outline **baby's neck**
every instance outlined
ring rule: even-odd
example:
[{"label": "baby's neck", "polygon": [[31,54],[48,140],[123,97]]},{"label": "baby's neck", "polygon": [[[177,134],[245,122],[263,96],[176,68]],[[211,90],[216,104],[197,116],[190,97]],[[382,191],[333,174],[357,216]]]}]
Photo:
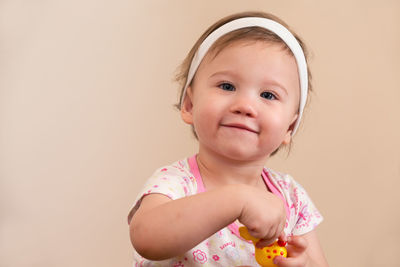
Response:
[{"label": "baby's neck", "polygon": [[218,187],[230,184],[245,184],[257,187],[265,186],[261,175],[266,159],[250,161],[240,161],[234,160],[200,150],[197,156],[197,161],[204,185],[207,190]]}]

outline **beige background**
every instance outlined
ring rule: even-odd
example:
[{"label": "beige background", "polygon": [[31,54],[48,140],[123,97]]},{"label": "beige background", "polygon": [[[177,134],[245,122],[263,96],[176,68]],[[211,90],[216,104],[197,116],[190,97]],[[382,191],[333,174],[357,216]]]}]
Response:
[{"label": "beige background", "polygon": [[141,185],[154,169],[196,152],[196,143],[172,106],[177,99],[177,85],[172,82],[174,70],[202,31],[220,17],[237,11],[262,10],[271,12],[283,18],[305,39],[313,54],[311,65],[314,76],[315,93],[290,155],[281,154],[270,160],[270,167],[292,174],[303,184],[325,217],[325,222],[317,229],[331,266],[400,266],[398,255],[400,238],[399,194],[400,176],[400,1],[369,1],[329,1],[309,0],[277,1],[260,0],[236,1],[136,1],[132,0],[100,1],[94,0],[54,1],[2,0],[0,4],[0,267],[45,266],[107,267],[131,265],[131,252],[126,215]]}]

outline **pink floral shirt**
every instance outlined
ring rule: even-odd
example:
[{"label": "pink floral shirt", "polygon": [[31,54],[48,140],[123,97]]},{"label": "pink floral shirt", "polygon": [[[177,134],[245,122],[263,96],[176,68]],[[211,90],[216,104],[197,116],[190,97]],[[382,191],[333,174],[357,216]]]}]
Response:
[{"label": "pink floral shirt", "polygon": [[[151,261],[143,258],[134,250],[134,266],[171,266],[175,267],[192,266],[238,266],[242,265],[257,266],[254,256],[254,246],[240,237],[237,223],[232,223],[211,236],[184,254],[167,260],[159,261]],[[289,175],[283,174],[264,168],[262,175],[266,185],[270,191],[278,196],[285,202],[286,206],[287,218],[285,228],[286,235],[302,235],[314,229],[323,219],[303,188]],[[147,181],[137,198],[128,218],[129,221],[139,206],[142,198],[146,195],[154,193],[164,194],[173,200],[200,193],[205,191],[196,160],[196,155],[184,160],[178,161],[168,166],[163,167],[157,170]]]}]

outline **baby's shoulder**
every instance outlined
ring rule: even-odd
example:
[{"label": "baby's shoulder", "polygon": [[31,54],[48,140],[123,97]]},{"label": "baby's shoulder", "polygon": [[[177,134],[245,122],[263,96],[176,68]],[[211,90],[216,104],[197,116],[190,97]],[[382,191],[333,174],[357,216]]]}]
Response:
[{"label": "baby's shoulder", "polygon": [[316,207],[304,188],[290,175],[274,171],[268,169],[267,171],[270,180],[280,192],[286,202],[289,214],[288,228],[292,234],[297,235],[305,234],[315,228],[323,219]]},{"label": "baby's shoulder", "polygon": [[155,170],[151,177],[151,178],[160,177],[164,177],[174,179],[182,179],[188,177],[193,177],[191,170],[187,161],[187,159],[183,159],[172,163],[168,165],[165,165]]},{"label": "baby's shoulder", "polygon": [[301,184],[296,181],[291,175],[271,170],[272,169],[267,169],[268,176],[270,180],[275,187],[281,194],[286,200],[289,205],[293,205],[298,206],[307,203],[311,201],[306,191]]},{"label": "baby's shoulder", "polygon": [[154,191],[154,188],[160,187],[159,191],[161,188],[168,189],[174,188],[173,189],[183,193],[184,194],[176,194],[182,196],[194,194],[197,192],[197,188],[198,186],[195,177],[192,172],[189,164],[187,159],[183,159],[161,167],[156,170],[149,178],[146,183],[148,188],[150,185],[153,187],[151,191]]},{"label": "baby's shoulder", "polygon": [[267,168],[264,169],[272,183],[279,188],[284,191],[291,191],[297,188],[303,190],[302,186],[289,174],[280,172]]}]

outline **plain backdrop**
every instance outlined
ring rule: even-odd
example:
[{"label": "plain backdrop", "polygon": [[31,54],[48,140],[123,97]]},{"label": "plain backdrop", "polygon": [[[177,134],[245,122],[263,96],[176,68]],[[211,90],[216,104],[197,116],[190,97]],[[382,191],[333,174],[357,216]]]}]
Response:
[{"label": "plain backdrop", "polygon": [[325,218],[318,232],[330,265],[343,267],[400,266],[398,255],[400,238],[399,191],[400,181],[400,2],[395,0],[370,1],[344,0],[327,1],[309,0],[275,1],[269,0],[171,1],[99,0],[43,0],[39,1],[1,0],[0,5],[0,267],[92,267],[131,266],[131,248],[126,217],[139,189],[156,168],[196,153],[197,143],[173,106],[178,99],[178,85],[172,81],[176,68],[202,32],[217,19],[234,12],[256,10],[271,12],[285,20],[306,42],[312,53],[311,64],[315,91],[290,153],[280,153],[267,163],[269,167],[292,175],[304,186]]}]

